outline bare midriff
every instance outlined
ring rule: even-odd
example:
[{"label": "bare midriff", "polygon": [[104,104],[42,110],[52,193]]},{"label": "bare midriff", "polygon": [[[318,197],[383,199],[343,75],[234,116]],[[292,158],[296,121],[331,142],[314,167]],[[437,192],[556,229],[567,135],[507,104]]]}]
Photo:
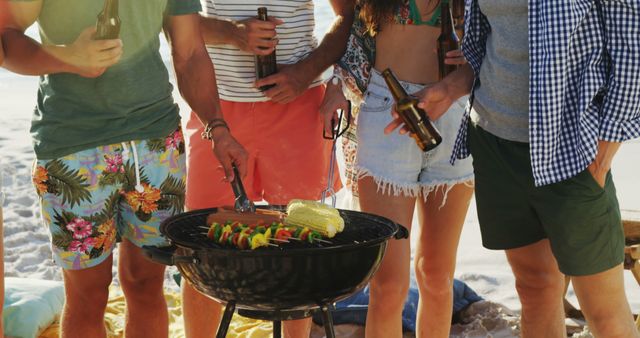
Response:
[{"label": "bare midriff", "polygon": [[376,36],[376,58],[374,68],[381,72],[387,68],[390,68],[400,80],[420,84],[428,84],[438,81],[438,62],[436,48],[437,39],[440,33],[440,28],[423,25],[419,26],[390,23],[383,26],[381,31]]}]

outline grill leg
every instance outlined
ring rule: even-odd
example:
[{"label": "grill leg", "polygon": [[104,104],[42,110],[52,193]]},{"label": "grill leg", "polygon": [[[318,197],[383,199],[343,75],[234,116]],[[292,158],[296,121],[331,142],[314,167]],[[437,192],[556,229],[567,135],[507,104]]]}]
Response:
[{"label": "grill leg", "polygon": [[330,310],[331,306],[329,304],[325,304],[320,307],[322,313],[322,317],[323,325],[325,330],[326,338],[335,338],[335,334],[333,324],[332,316],[330,312]]},{"label": "grill leg", "polygon": [[281,338],[281,330],[282,328],[281,321],[273,321],[273,338]]},{"label": "grill leg", "polygon": [[231,322],[233,314],[234,314],[236,305],[234,301],[229,301],[227,304],[217,332],[216,338],[225,338]]}]

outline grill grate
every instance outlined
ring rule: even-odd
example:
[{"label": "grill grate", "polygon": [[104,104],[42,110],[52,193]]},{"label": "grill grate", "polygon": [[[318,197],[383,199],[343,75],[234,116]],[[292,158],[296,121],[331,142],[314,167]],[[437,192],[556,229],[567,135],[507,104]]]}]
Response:
[{"label": "grill grate", "polygon": [[[397,227],[388,220],[374,215],[346,210],[339,210],[345,222],[344,231],[327,240],[331,243],[316,242],[312,243],[292,240],[288,243],[279,244],[278,247],[266,247],[258,249],[262,251],[273,251],[318,248],[331,248],[341,246],[347,246],[362,245],[387,239],[395,234]],[[168,219],[161,226],[161,232],[174,242],[186,247],[234,250],[241,250],[234,247],[220,245],[209,239],[203,231],[201,226],[206,226],[206,220],[209,213],[214,213],[217,209],[213,208],[193,211],[178,215]],[[276,209],[282,211],[282,207],[266,207],[270,209]]]}]

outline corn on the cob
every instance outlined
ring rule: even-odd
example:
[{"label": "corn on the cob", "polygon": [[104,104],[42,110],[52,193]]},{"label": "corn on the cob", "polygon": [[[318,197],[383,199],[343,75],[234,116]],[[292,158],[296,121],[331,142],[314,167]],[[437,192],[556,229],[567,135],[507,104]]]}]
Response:
[{"label": "corn on the cob", "polygon": [[287,207],[287,216],[284,224],[302,227],[307,227],[318,232],[322,235],[330,238],[334,237],[336,233],[341,232],[344,228],[344,221],[337,210],[327,205],[313,201],[297,200],[292,200]]},{"label": "corn on the cob", "polygon": [[299,208],[310,208],[316,211],[321,212],[326,212],[330,214],[330,215],[334,215],[339,217],[340,215],[338,210],[326,204],[315,201],[298,199],[294,199],[289,202],[287,209],[287,213]]}]

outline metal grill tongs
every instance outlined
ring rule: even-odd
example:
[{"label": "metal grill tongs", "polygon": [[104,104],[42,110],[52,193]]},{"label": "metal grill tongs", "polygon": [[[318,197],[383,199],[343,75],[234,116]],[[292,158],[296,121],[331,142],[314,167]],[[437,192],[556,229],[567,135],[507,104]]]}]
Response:
[{"label": "metal grill tongs", "polygon": [[323,139],[332,140],[332,149],[328,172],[327,188],[321,192],[321,203],[325,203],[326,197],[331,195],[332,205],[335,209],[336,203],[336,193],[333,187],[333,183],[335,172],[336,152],[337,139],[340,137],[349,129],[352,116],[351,113],[351,102],[347,100],[347,107],[346,126],[341,130],[344,110],[339,110],[337,121],[334,119],[331,120],[332,128],[332,134],[328,136],[323,128]]},{"label": "metal grill tongs", "polygon": [[256,212],[256,208],[253,202],[249,199],[243,186],[239,172],[234,162],[232,166],[234,174],[234,180],[230,182],[233,191],[235,196],[235,202],[234,207],[237,212],[243,213],[247,212],[254,213]]}]

